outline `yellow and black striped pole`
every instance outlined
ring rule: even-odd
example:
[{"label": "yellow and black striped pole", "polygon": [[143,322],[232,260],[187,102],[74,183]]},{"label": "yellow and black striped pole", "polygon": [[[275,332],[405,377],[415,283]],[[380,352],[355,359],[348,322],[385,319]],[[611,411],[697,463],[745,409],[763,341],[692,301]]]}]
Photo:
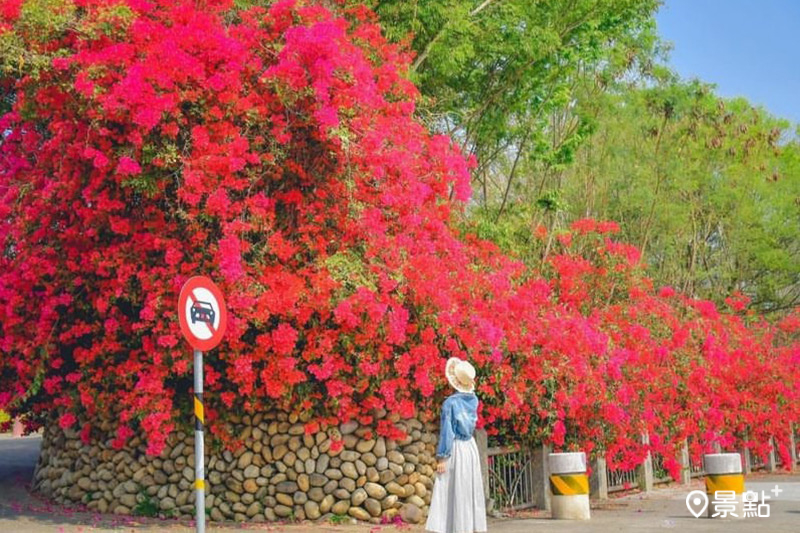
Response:
[{"label": "yellow and black striped pole", "polygon": [[204,432],[203,379],[203,355],[202,351],[194,349],[194,404],[195,426],[195,492],[196,514],[196,533],[205,533],[205,491],[204,468]]}]

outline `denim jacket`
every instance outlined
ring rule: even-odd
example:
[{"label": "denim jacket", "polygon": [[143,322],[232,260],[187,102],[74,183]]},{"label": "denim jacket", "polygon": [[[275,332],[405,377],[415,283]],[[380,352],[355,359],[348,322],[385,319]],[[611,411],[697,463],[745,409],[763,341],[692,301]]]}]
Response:
[{"label": "denim jacket", "polygon": [[474,393],[466,393],[456,392],[447,398],[442,405],[441,424],[438,446],[436,452],[438,458],[447,458],[451,454],[454,439],[469,440],[473,434],[477,420],[478,399]]}]

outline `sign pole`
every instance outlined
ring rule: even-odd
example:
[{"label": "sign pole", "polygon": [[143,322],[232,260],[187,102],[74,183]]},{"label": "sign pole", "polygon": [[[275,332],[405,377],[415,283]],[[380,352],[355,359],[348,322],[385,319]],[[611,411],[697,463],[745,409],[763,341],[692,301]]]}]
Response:
[{"label": "sign pole", "polygon": [[211,279],[201,276],[196,276],[187,280],[181,289],[178,300],[178,315],[180,328],[185,338],[193,348],[194,390],[193,401],[195,420],[195,485],[196,533],[205,533],[205,495],[204,454],[204,415],[203,392],[203,352],[212,350],[218,346],[224,336],[227,322],[227,311],[222,293]]},{"label": "sign pole", "polygon": [[196,533],[205,533],[205,491],[204,468],[204,431],[203,427],[204,419],[203,392],[203,352],[196,349],[194,351],[194,403],[195,425],[195,480],[196,512]]}]

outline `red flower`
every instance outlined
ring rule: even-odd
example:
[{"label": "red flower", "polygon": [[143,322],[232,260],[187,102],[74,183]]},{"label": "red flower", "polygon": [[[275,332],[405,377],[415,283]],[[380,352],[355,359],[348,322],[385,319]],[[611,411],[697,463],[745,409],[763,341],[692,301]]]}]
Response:
[{"label": "red flower", "polygon": [[66,412],[60,416],[59,421],[59,426],[63,429],[67,429],[73,426],[77,421],[77,419],[74,414],[70,412]]},{"label": "red flower", "polygon": [[[190,370],[191,350],[181,346],[175,301],[185,278],[200,273],[216,279],[230,309],[226,335],[220,347],[205,354],[208,413],[222,422],[212,428],[225,441],[225,417],[279,403],[315,415],[320,431],[349,418],[376,425],[380,435],[401,440],[402,432],[385,418],[375,423],[375,410],[430,419],[449,388],[441,372],[448,356],[470,359],[477,368],[481,424],[487,431],[588,450],[605,449],[611,459],[633,464],[649,451],[668,457],[689,436],[699,451],[712,440],[738,447],[746,427],[753,441],[788,440],[787,424],[800,422],[800,320],[794,311],[776,325],[742,316],[747,299],[733,294],[724,310],[666,288],[657,291],[643,274],[639,249],[610,238],[620,230],[616,223],[583,219],[561,234],[540,271],[534,271],[460,227],[475,158],[465,158],[451,138],[430,134],[413,114],[418,92],[407,79],[409,53],[386,42],[366,7],[329,9],[319,4],[284,2],[230,11],[230,2],[146,2],[123,0],[133,15],[109,20],[105,0],[82,0],[76,23],[55,34],[32,39],[17,18],[20,2],[6,2],[0,12],[0,32],[13,31],[33,53],[60,54],[36,76],[0,73],[16,95],[10,112],[0,118],[0,246],[14,253],[0,254],[0,408],[56,413],[63,428],[100,416],[119,421],[112,445],[120,449],[133,434],[145,438],[148,453],[158,454],[178,419],[189,420],[185,393],[173,384]],[[535,238],[549,242],[553,228],[530,228]],[[649,448],[637,437],[645,430],[652,436]],[[109,31],[83,32],[100,24]]]},{"label": "red flower", "polygon": [[290,355],[294,349],[298,339],[298,332],[289,323],[282,323],[271,333],[272,343],[272,347],[276,354],[281,356]]},{"label": "red flower", "polygon": [[129,176],[136,175],[141,173],[141,168],[138,163],[134,160],[128,157],[121,157],[117,166],[117,173],[123,176]]}]

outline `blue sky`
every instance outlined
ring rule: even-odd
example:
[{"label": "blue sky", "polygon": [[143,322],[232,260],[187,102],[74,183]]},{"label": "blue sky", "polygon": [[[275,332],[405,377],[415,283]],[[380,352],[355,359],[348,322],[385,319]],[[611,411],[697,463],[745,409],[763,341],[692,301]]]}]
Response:
[{"label": "blue sky", "polygon": [[773,114],[800,123],[800,0],[665,0],[657,16],[658,28],[663,39],[673,44],[669,62],[684,78],[695,77],[717,85],[719,94],[726,97],[743,96],[753,103],[764,107]]}]

